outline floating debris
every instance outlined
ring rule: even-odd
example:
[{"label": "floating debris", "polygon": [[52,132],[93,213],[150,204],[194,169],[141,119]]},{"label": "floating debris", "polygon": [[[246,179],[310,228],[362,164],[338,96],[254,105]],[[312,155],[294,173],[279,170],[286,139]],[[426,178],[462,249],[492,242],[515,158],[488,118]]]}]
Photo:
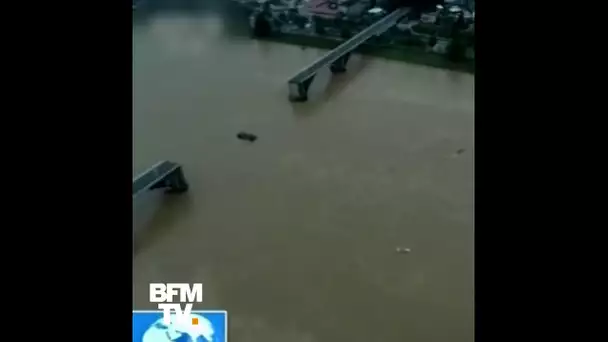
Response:
[{"label": "floating debris", "polygon": [[256,135],[244,132],[241,132],[237,134],[237,138],[241,140],[249,141],[250,142],[254,142],[258,138]]},{"label": "floating debris", "polygon": [[397,247],[396,250],[397,253],[402,254],[407,254],[411,252],[411,249],[409,248],[401,247]]},{"label": "floating debris", "polygon": [[459,149],[451,156],[455,158],[456,157],[457,157],[462,154],[466,151],[464,148],[460,148],[462,149]]}]

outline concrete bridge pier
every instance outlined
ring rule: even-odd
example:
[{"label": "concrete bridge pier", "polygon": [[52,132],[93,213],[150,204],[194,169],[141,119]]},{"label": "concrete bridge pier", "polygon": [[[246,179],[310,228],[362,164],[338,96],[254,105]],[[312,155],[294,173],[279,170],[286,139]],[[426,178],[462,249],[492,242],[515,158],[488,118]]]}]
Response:
[{"label": "concrete bridge pier", "polygon": [[184,174],[182,167],[180,166],[173,171],[168,177],[166,177],[162,183],[157,185],[158,188],[164,188],[166,193],[182,193],[187,191],[189,187]]},{"label": "concrete bridge pier", "polygon": [[308,91],[310,86],[316,75],[317,74],[312,74],[307,78],[303,80],[299,81],[293,81],[289,82],[289,100],[293,102],[304,102],[308,100]]},{"label": "concrete bridge pier", "polygon": [[147,191],[159,189],[164,189],[166,193],[182,193],[188,191],[188,185],[181,165],[168,161],[162,161],[153,166],[149,169],[133,179],[133,187],[132,191],[134,200],[140,195]]},{"label": "concrete bridge pier", "polygon": [[346,71],[346,66],[348,62],[349,58],[351,54],[350,53],[346,53],[345,55],[339,58],[330,65],[330,69],[333,74],[335,74],[342,73]]}]

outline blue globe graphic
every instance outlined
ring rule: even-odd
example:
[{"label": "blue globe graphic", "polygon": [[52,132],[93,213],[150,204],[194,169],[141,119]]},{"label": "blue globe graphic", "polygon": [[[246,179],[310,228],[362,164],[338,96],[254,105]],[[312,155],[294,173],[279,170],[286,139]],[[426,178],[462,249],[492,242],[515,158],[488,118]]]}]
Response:
[{"label": "blue globe graphic", "polygon": [[[179,342],[213,342],[214,329],[211,323],[205,317],[191,313],[191,317],[186,320],[188,324],[182,324],[176,323],[176,316],[171,314],[171,323],[167,325],[164,323],[162,318],[153,323],[146,331],[143,336],[142,342],[170,342],[174,341]],[[198,324],[196,325],[191,324],[192,318],[198,318]]]},{"label": "blue globe graphic", "polygon": [[[217,313],[203,314],[191,313],[184,323],[178,322],[175,315],[171,315],[171,324],[165,324],[161,312],[134,312],[133,319],[133,342],[225,342],[225,331],[226,317],[224,313]],[[198,320],[197,324],[192,324],[193,317]]]}]

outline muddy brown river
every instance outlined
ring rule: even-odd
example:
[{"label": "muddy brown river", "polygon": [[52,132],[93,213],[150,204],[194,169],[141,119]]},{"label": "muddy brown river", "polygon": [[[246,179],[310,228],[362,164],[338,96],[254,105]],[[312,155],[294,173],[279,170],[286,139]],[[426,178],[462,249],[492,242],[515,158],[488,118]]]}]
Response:
[{"label": "muddy brown river", "polygon": [[[191,190],[186,195],[168,196],[152,193],[134,205],[134,227],[137,231],[133,273],[134,309],[157,309],[147,301],[149,282],[204,282],[204,302],[197,309],[226,309],[229,315],[229,340],[233,342],[472,342],[474,338],[474,79],[472,75],[370,57],[353,56],[347,73],[333,78],[328,69],[317,76],[307,103],[293,104],[287,100],[287,78],[322,54],[322,50],[253,40],[235,32],[236,20],[225,13],[232,8],[219,1],[177,1],[175,6],[164,5],[133,21],[133,175],[164,159],[182,163]],[[236,139],[237,132],[252,132],[260,138],[252,144]],[[396,253],[397,248],[409,248],[411,253]]]}]

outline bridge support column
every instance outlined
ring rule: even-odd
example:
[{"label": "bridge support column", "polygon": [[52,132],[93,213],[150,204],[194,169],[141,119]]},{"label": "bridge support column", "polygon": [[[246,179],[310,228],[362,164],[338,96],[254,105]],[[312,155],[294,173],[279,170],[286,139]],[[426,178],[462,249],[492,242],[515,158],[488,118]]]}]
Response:
[{"label": "bridge support column", "polygon": [[167,193],[182,193],[187,191],[189,187],[182,168],[179,164],[167,161],[163,161],[158,163],[149,169],[133,179],[133,197],[134,201],[140,194],[150,190],[162,189]]},{"label": "bridge support column", "polygon": [[350,53],[346,53],[345,55],[339,58],[330,65],[330,69],[332,73],[336,74],[338,73],[342,73],[346,71],[346,66],[348,62],[350,55]]},{"label": "bridge support column", "polygon": [[165,178],[160,182],[152,188],[165,188],[165,193],[182,193],[188,190],[189,186],[184,175],[182,167],[181,166],[177,168]]},{"label": "bridge support column", "polygon": [[308,96],[307,96],[310,85],[314,79],[315,75],[313,74],[312,76],[300,82],[289,82],[289,100],[293,102],[304,102],[308,100]]}]

